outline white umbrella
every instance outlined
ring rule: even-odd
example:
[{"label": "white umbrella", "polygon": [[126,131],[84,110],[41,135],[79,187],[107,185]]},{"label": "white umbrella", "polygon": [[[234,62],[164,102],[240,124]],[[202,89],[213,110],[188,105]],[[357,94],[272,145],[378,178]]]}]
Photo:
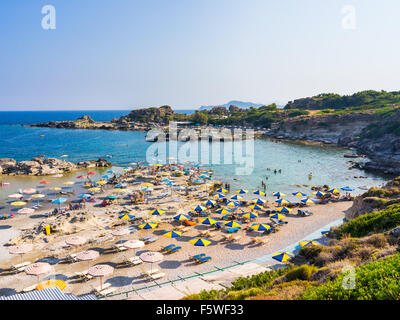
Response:
[{"label": "white umbrella", "polygon": [[25,273],[29,275],[33,275],[38,276],[38,282],[39,280],[39,276],[46,273],[50,272],[51,268],[50,264],[42,262],[38,262],[28,266],[24,269]]},{"label": "white umbrella", "polygon": [[30,244],[23,244],[21,245],[12,247],[9,249],[9,253],[12,254],[19,254],[21,257],[21,264],[22,262],[22,255],[27,253],[33,250],[33,246]]},{"label": "white umbrella", "polygon": [[146,262],[151,263],[151,271],[152,269],[152,264],[155,263],[162,261],[164,257],[161,253],[157,252],[150,251],[143,253],[138,257],[143,261]]},{"label": "white umbrella", "polygon": [[70,237],[65,241],[67,245],[71,245],[76,247],[76,252],[78,247],[78,246],[82,245],[87,242],[86,238],[79,236],[73,236],[71,237]]},{"label": "white umbrella", "polygon": [[100,290],[102,290],[102,278],[105,276],[112,274],[114,270],[114,268],[108,265],[102,264],[98,265],[96,265],[91,267],[88,271],[88,274],[94,277],[100,277]]}]

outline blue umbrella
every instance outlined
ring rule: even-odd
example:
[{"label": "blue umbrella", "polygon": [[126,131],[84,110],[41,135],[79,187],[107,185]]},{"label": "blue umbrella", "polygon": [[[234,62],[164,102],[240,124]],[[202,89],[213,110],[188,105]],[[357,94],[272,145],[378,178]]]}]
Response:
[{"label": "blue umbrella", "polygon": [[79,196],[78,194],[78,198],[85,199],[89,198],[92,196],[89,194],[80,194]]},{"label": "blue umbrella", "polygon": [[125,188],[127,186],[126,183],[120,183],[118,184],[114,187],[121,188]]},{"label": "blue umbrella", "polygon": [[199,178],[204,179],[206,179],[210,177],[206,175],[205,175],[200,175]]},{"label": "blue umbrella", "polygon": [[162,182],[170,182],[173,181],[167,178],[165,179],[163,179]]},{"label": "blue umbrella", "polygon": [[103,175],[102,178],[106,178],[107,179],[113,177],[110,175]]},{"label": "blue umbrella", "polygon": [[341,190],[346,191],[352,191],[356,190],[347,186],[346,187],[342,187]]},{"label": "blue umbrella", "polygon": [[107,173],[111,173],[111,174],[115,172],[113,170],[109,170],[105,172]]},{"label": "blue umbrella", "polygon": [[58,198],[53,200],[52,199],[52,203],[61,204],[66,202],[68,200],[64,198]]}]

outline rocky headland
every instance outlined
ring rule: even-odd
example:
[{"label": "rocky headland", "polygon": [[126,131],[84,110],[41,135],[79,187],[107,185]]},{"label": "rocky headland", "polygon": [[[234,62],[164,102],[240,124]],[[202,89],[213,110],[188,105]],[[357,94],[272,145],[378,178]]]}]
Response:
[{"label": "rocky headland", "polygon": [[14,176],[18,175],[37,176],[42,176],[66,173],[88,168],[105,167],[109,167],[113,165],[105,159],[82,161],[75,163],[55,158],[45,158],[44,156],[40,156],[28,161],[22,161],[18,162],[14,159],[8,158],[0,158],[0,175],[5,175]]}]

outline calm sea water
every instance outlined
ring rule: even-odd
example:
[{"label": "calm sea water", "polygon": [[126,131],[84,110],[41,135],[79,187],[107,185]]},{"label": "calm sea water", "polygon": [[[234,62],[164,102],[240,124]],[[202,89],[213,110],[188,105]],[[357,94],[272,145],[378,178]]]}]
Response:
[{"label": "calm sea water", "polygon": [[[79,111],[57,112],[0,112],[0,154],[0,158],[10,157],[19,161],[28,160],[39,155],[44,155],[48,157],[59,157],[64,154],[69,155],[68,160],[73,161],[96,159],[100,157],[106,157],[117,166],[122,167],[127,166],[130,162],[145,161],[148,148],[154,144],[145,141],[145,132],[133,132],[97,130],[78,130],[39,128],[24,127],[16,124],[55,120],[73,120],[83,115],[89,115],[96,120],[110,120],[130,112],[126,110],[121,111]],[[306,146],[290,143],[278,143],[267,140],[256,140],[254,144],[254,165],[246,175],[236,175],[235,170],[239,164],[218,164],[207,166],[215,170],[215,177],[231,184],[232,189],[241,188],[252,190],[261,186],[262,179],[267,183],[267,193],[281,191],[289,194],[298,190],[310,193],[309,185],[327,185],[338,188],[348,186],[356,188],[355,194],[360,193],[367,187],[380,184],[385,181],[382,177],[357,170],[348,170],[347,159],[342,156],[348,151],[342,149],[329,147]],[[39,180],[35,178],[23,178],[3,177],[2,181],[14,182],[17,187],[27,183],[34,186]],[[9,187],[0,189],[0,198],[3,198],[14,189]],[[281,173],[274,174],[272,169],[281,169]],[[310,181],[308,175],[311,171],[314,177]],[[367,176],[363,179],[357,179],[353,176]],[[209,144],[209,152],[213,153]]]}]

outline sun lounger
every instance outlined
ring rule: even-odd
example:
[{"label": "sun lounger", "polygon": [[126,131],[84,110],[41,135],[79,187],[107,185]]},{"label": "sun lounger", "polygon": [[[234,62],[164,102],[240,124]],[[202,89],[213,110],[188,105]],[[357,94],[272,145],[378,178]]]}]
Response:
[{"label": "sun lounger", "polygon": [[116,244],[115,246],[114,244],[114,247],[116,250],[120,252],[128,250],[127,249],[127,248],[120,244]]},{"label": "sun lounger", "polygon": [[23,293],[25,293],[30,292],[35,290],[37,285],[36,284],[25,288],[20,291]]},{"label": "sun lounger", "polygon": [[200,254],[194,256],[190,256],[190,260],[197,260],[202,258],[206,256],[205,255],[204,253]]},{"label": "sun lounger", "polygon": [[152,235],[149,235],[145,236],[140,240],[145,241],[149,239],[153,236]]},{"label": "sun lounger", "polygon": [[156,237],[154,237],[152,238],[147,240],[146,243],[152,243],[158,240],[160,238]]},{"label": "sun lounger", "polygon": [[136,257],[132,257],[127,260],[133,265],[138,265],[143,263],[143,262],[140,258],[135,256]]},{"label": "sun lounger", "polygon": [[86,271],[79,272],[75,272],[75,276],[79,278],[79,280],[82,280],[87,281],[93,279],[93,276],[92,276],[88,274],[88,270],[84,270]]},{"label": "sun lounger", "polygon": [[230,236],[229,239],[231,241],[237,241],[241,239],[241,236]]},{"label": "sun lounger", "polygon": [[175,248],[175,244],[170,244],[170,245],[163,247],[162,247],[160,251],[163,252],[163,251],[167,251],[173,248],[174,246]]},{"label": "sun lounger", "polygon": [[241,229],[239,227],[235,227],[233,228],[229,228],[225,230],[229,233],[234,233],[238,231],[239,230]]},{"label": "sun lounger", "polygon": [[196,261],[197,264],[200,264],[211,260],[212,258],[208,256],[209,257],[204,257],[197,260]]},{"label": "sun lounger", "polygon": [[153,268],[155,269],[147,270],[142,269],[143,274],[146,276],[150,276],[159,272],[159,269],[157,268]]},{"label": "sun lounger", "polygon": [[268,240],[260,238],[255,239],[257,240],[257,243],[261,244],[265,244],[269,241]]},{"label": "sun lounger", "polygon": [[23,263],[11,266],[11,271],[15,272],[16,273],[24,271],[24,270],[27,266],[31,264],[31,262],[27,261],[28,262],[23,262]]},{"label": "sun lounger", "polygon": [[157,280],[164,277],[165,275],[165,273],[157,273],[149,275],[149,279],[153,280]]},{"label": "sun lounger", "polygon": [[104,289],[100,291],[96,291],[96,295],[99,296],[105,297],[113,293],[114,291],[115,293],[116,288],[110,287],[111,288]]},{"label": "sun lounger", "polygon": [[77,262],[78,260],[76,258],[76,254],[75,253],[68,255],[65,259],[65,261],[72,262]]},{"label": "sun lounger", "polygon": [[225,234],[222,234],[222,239],[223,241],[228,240],[230,236]]},{"label": "sun lounger", "polygon": [[105,283],[101,286],[94,287],[94,289],[96,292],[100,292],[111,287],[111,284],[109,283]]},{"label": "sun lounger", "polygon": [[166,252],[170,254],[173,253],[174,253],[180,250],[181,249],[183,248],[179,246],[175,246],[177,247],[172,248]]},{"label": "sun lounger", "polygon": [[182,234],[183,233],[189,231],[191,228],[187,226],[181,229]]}]

